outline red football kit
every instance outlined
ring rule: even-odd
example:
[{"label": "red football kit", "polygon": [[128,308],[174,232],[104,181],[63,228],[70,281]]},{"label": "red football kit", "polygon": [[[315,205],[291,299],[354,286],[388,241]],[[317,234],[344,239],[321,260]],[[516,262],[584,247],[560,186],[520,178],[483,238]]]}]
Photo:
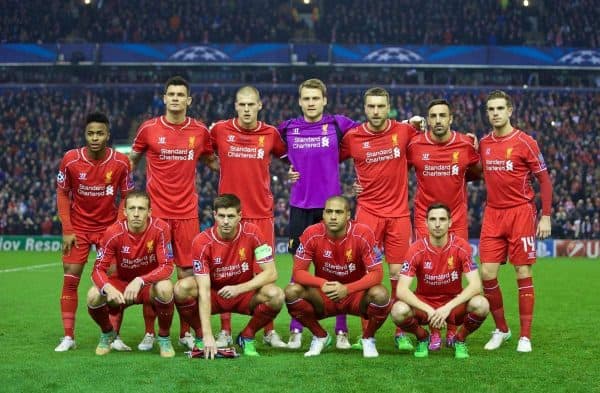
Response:
[{"label": "red football kit", "polygon": [[153,216],[165,219],[194,219],[198,217],[198,196],[195,189],[196,169],[197,162],[200,156],[213,153],[208,131],[204,124],[197,120],[187,117],[183,123],[177,124],[169,123],[164,115],[144,122],[139,128],[133,143],[132,150],[140,154],[146,153],[147,171],[147,191],[151,197]]},{"label": "red football kit", "polygon": [[368,226],[374,231],[377,242],[384,247],[387,263],[401,263],[408,247],[411,235],[410,214],[408,206],[408,175],[407,148],[411,139],[419,133],[409,124],[400,123],[394,120],[388,120],[386,128],[381,132],[371,132],[366,122],[346,133],[342,141],[340,156],[341,161],[351,158],[354,160],[357,181],[364,188],[357,200],[356,220]]},{"label": "red football kit", "polygon": [[129,160],[124,154],[117,152],[111,148],[107,148],[104,158],[97,160],[90,159],[86,147],[68,151],[62,159],[57,177],[57,186],[59,190],[59,203],[61,203],[61,192],[70,193],[69,217],[60,217],[63,224],[63,233],[67,234],[76,233],[78,247],[72,247],[70,253],[63,256],[63,261],[67,263],[86,263],[91,244],[98,245],[102,234],[108,226],[115,222],[118,214],[116,201],[118,192],[123,199],[125,194],[134,187],[129,168]]},{"label": "red football kit", "polygon": [[[92,279],[96,287],[101,289],[109,282],[122,292],[130,281],[138,277],[142,279],[146,287],[159,281],[169,279],[173,271],[173,258],[171,246],[170,228],[166,222],[158,218],[150,217],[148,221],[148,226],[144,232],[139,234],[131,233],[128,229],[126,220],[120,221],[109,227],[103,237],[102,246],[98,253],[97,259],[92,274]],[[116,266],[116,270],[109,277],[108,272],[112,264]]]},{"label": "red football kit", "polygon": [[462,290],[462,274],[477,270],[477,265],[473,259],[470,245],[467,241],[450,233],[447,243],[442,249],[431,245],[429,238],[422,238],[411,245],[407,254],[401,270],[402,275],[417,278],[417,285],[415,295],[424,302],[435,308],[439,308],[457,296]]},{"label": "red football kit", "polygon": [[417,180],[417,188],[414,198],[414,225],[418,238],[429,237],[426,222],[427,207],[436,202],[445,203],[451,210],[452,227],[450,231],[467,240],[468,236],[467,211],[467,197],[465,176],[468,168],[479,162],[479,155],[475,149],[471,138],[455,131],[451,131],[451,137],[447,142],[439,143],[432,140],[429,133],[420,134],[409,142],[407,157],[409,164],[415,168]]},{"label": "red football kit", "polygon": [[[487,202],[482,224],[480,247],[481,262],[486,263],[501,263],[506,261],[507,256],[512,264],[531,264],[536,262],[535,242],[536,224],[536,209],[533,202],[535,193],[531,183],[532,175],[545,175],[542,181],[548,176],[545,163],[536,141],[521,130],[514,129],[511,133],[503,137],[495,136],[493,132],[480,139],[480,152],[487,192]],[[542,189],[542,197],[544,214],[550,214],[551,186],[550,190]]]},{"label": "red football kit", "polygon": [[212,314],[233,311],[245,314],[251,314],[249,307],[254,292],[249,292],[232,299],[224,299],[216,293],[223,287],[229,285],[235,285],[249,281],[254,277],[255,273],[261,271],[259,265],[274,262],[272,250],[256,259],[255,250],[260,247],[267,244],[266,240],[256,225],[249,223],[240,223],[235,238],[231,240],[226,240],[220,237],[216,226],[207,229],[195,237],[192,243],[192,252],[194,275],[210,275]]},{"label": "red football kit", "polygon": [[[320,223],[309,226],[300,237],[300,244],[294,257],[293,281],[298,284],[320,289],[325,282],[332,281],[337,281],[343,284],[347,284],[348,296],[336,304],[321,292],[326,311],[323,316],[336,315],[341,312],[360,315],[360,303],[366,290],[381,283],[382,273],[382,255],[376,245],[373,232],[365,225],[350,221],[344,237],[340,239],[333,239],[328,237],[325,225]],[[314,263],[314,275],[308,271],[310,263]]]},{"label": "red football kit", "polygon": [[286,154],[286,147],[279,133],[276,128],[260,121],[254,130],[247,130],[241,127],[236,118],[218,122],[212,126],[210,133],[212,145],[219,158],[220,166],[219,194],[229,193],[237,196],[241,201],[243,218],[254,219],[272,218],[274,204],[270,186],[271,178],[269,170],[272,154],[279,158]]}]

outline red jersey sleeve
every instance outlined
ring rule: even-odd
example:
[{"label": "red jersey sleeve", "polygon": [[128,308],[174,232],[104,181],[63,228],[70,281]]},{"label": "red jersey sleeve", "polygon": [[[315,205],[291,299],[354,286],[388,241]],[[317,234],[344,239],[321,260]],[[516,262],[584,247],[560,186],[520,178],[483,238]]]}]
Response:
[{"label": "red jersey sleeve", "polygon": [[273,143],[272,154],[278,158],[282,158],[283,157],[287,154],[287,147],[282,138],[280,134],[275,127],[272,127],[272,133]]},{"label": "red jersey sleeve", "polygon": [[340,150],[340,162],[344,161],[352,157],[351,152],[352,135],[354,128],[350,130],[343,136],[341,145]]},{"label": "red jersey sleeve", "polygon": [[132,150],[137,153],[144,153],[148,149],[147,132],[147,128],[157,122],[157,119],[151,119],[141,124],[137,131],[136,135],[133,142]]},{"label": "red jersey sleeve", "polygon": [[473,258],[470,244],[465,240],[460,238],[456,238],[458,250],[458,255],[460,259],[462,266],[462,272],[467,273],[472,271],[476,271],[478,268],[477,264]]},{"label": "red jersey sleeve", "polygon": [[527,136],[526,138],[521,138],[527,148],[525,156],[525,160],[528,166],[532,173],[537,173],[546,170],[546,165],[542,154],[539,149],[537,142],[531,137]]},{"label": "red jersey sleeve", "polygon": [[407,252],[406,256],[401,268],[400,274],[410,277],[415,277],[419,266],[421,262],[421,256],[423,252],[420,246],[422,241],[419,241],[412,244]]},{"label": "red jersey sleeve", "polygon": [[[92,273],[92,280],[95,286],[101,291],[108,282],[108,272],[112,264],[116,264],[116,252],[118,245],[118,233],[115,233],[114,226],[110,226],[103,236],[101,242],[101,246],[98,250],[96,259]],[[113,225],[119,225],[119,222]]]},{"label": "red jersey sleeve", "polygon": [[319,288],[327,281],[323,278],[317,277],[308,271],[310,265],[313,260],[314,253],[318,243],[311,238],[311,231],[305,231],[300,238],[300,243],[294,257],[294,264],[292,277],[293,281],[301,285]]},{"label": "red jersey sleeve", "polygon": [[192,243],[192,257],[193,271],[194,275],[210,275],[210,238],[204,231],[195,237]]}]

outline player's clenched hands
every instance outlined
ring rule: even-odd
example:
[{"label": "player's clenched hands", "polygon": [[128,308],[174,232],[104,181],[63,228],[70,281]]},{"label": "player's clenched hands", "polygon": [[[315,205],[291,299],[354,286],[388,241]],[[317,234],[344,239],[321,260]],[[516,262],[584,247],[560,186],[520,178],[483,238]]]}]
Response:
[{"label": "player's clenched hands", "polygon": [[541,216],[540,220],[537,227],[536,236],[541,239],[545,239],[551,235],[551,221],[550,216]]},{"label": "player's clenched hands", "polygon": [[446,327],[446,320],[452,309],[445,305],[434,310],[433,313],[429,317],[429,322],[432,327],[440,329]]},{"label": "player's clenched hands", "polygon": [[334,301],[339,301],[346,297],[348,293],[347,287],[339,282],[335,281],[329,281],[322,285],[321,289],[327,297]]},{"label": "player's clenched hands", "polygon": [[107,302],[115,304],[125,304],[125,299],[122,293],[110,284],[108,284],[103,288],[106,295]]},{"label": "player's clenched hands", "polygon": [[205,359],[214,359],[217,352],[217,347],[216,342],[213,336],[212,335],[208,335],[204,337],[203,336],[204,351],[204,355]]},{"label": "player's clenched hands", "polygon": [[229,286],[225,286],[218,291],[218,295],[226,299],[230,299],[236,297],[241,294],[241,292],[237,285],[227,285]]},{"label": "player's clenched hands", "polygon": [[364,189],[359,183],[355,181],[352,185],[353,192],[358,196]]},{"label": "player's clenched hands", "polygon": [[124,294],[124,299],[127,304],[133,304],[137,298],[140,291],[144,283],[142,279],[137,277],[129,283],[126,288]]},{"label": "player's clenched hands", "polygon": [[76,236],[75,234],[67,234],[63,235],[62,243],[62,247],[63,253],[64,254],[66,255],[70,253],[71,249],[73,246],[77,248],[78,248]]},{"label": "player's clenched hands", "polygon": [[291,165],[288,171],[288,181],[293,184],[294,183],[298,181],[300,177],[300,173],[294,170],[293,166]]}]

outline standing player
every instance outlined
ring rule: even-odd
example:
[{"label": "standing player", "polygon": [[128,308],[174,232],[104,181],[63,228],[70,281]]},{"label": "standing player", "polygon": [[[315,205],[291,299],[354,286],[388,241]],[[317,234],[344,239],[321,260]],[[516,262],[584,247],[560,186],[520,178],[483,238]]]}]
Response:
[{"label": "standing player", "polygon": [[57,208],[62,223],[63,241],[63,263],[64,277],[62,293],[60,301],[64,333],[64,337],[54,351],[61,352],[76,348],[74,332],[75,318],[78,302],[78,287],[84,266],[87,261],[91,245],[99,246],[101,237],[108,226],[116,221],[118,212],[116,201],[120,192],[121,202],[128,191],[132,189],[129,162],[126,156],[106,146],[110,137],[108,117],[101,113],[91,113],[86,117],[85,134],[86,147],[68,151],[62,159],[57,177]]},{"label": "standing player", "polygon": [[[414,166],[416,174],[417,186],[414,198],[414,226],[417,239],[428,237],[427,219],[426,215],[428,206],[435,202],[441,202],[450,207],[452,218],[452,232],[462,239],[468,240],[466,176],[468,170],[477,175],[481,172],[478,153],[473,144],[472,139],[465,135],[451,130],[452,118],[450,104],[445,99],[434,99],[428,105],[427,119],[430,128],[428,132],[420,134],[411,140],[407,152],[407,158],[410,165]],[[429,350],[438,350],[442,347],[439,331],[433,327],[429,345]],[[447,333],[446,344],[451,347],[456,328],[449,323]]]},{"label": "standing player", "polygon": [[[341,161],[350,158],[354,160],[357,181],[363,189],[357,199],[356,221],[369,226],[373,231],[379,247],[383,246],[387,263],[389,265],[392,293],[396,292],[398,277],[405,254],[408,249],[411,236],[410,212],[408,206],[408,175],[407,148],[411,139],[419,133],[410,125],[388,119],[390,108],[390,94],[383,88],[375,87],[366,91],[364,95],[364,106],[367,122],[349,131],[343,138],[341,150]],[[412,350],[411,340],[398,329],[395,338],[397,346],[404,350]]]},{"label": "standing player", "polygon": [[[237,114],[236,118],[218,122],[213,125],[210,132],[213,147],[219,159],[220,167],[219,194],[233,194],[239,196],[244,208],[242,215],[243,222],[249,222],[258,226],[265,237],[269,246],[274,249],[274,227],[273,210],[274,204],[270,186],[271,177],[269,170],[272,155],[279,157],[285,156],[286,147],[276,128],[258,120],[258,113],[262,108],[259,91],[253,86],[245,86],[236,91],[235,108]],[[222,314],[222,329],[218,336],[218,344],[223,347],[232,343],[230,314]],[[265,343],[277,347],[287,347],[270,324],[266,328],[264,339]]]},{"label": "standing player", "polygon": [[[308,357],[319,355],[323,349],[331,344],[331,338],[319,323],[318,319],[340,314],[360,315],[368,321],[361,340],[364,357],[378,357],[374,335],[384,322],[389,311],[390,297],[386,288],[380,284],[384,274],[381,264],[382,256],[375,243],[374,235],[369,227],[350,221],[350,206],[348,200],[340,196],[335,196],[327,199],[324,209],[323,222],[309,226],[301,236],[299,245],[294,259],[293,282],[285,289],[287,305],[290,315],[296,318],[314,334],[309,351],[304,354]],[[311,261],[314,265],[314,275],[309,272]]]},{"label": "standing player", "polygon": [[[134,169],[144,153],[146,156],[147,191],[153,202],[154,217],[163,219],[169,224],[173,241],[174,257],[178,279],[192,275],[191,254],[191,243],[194,236],[199,232],[198,209],[198,196],[195,189],[196,167],[198,159],[202,156],[212,165],[212,151],[208,130],[202,122],[186,116],[187,109],[191,104],[192,99],[188,82],[179,76],[175,76],[166,81],[163,99],[166,109],[165,115],[148,120],[141,125],[133,142],[132,151],[129,158]],[[149,332],[154,323],[153,319],[146,321],[146,335],[138,347],[142,350],[151,350],[155,338]],[[195,343],[189,332],[189,327],[181,321],[179,343],[191,349]]]},{"label": "standing player", "polygon": [[[480,152],[487,191],[487,201],[483,219],[480,243],[480,254],[484,292],[489,302],[496,328],[484,349],[495,350],[512,336],[504,316],[502,295],[497,279],[499,267],[508,260],[515,266],[519,296],[520,338],[517,347],[517,352],[531,352],[531,328],[534,304],[534,290],[532,276],[532,266],[536,261],[536,237],[545,238],[551,235],[551,218],[552,186],[543,157],[535,140],[524,132],[513,127],[510,122],[513,109],[511,97],[503,91],[496,90],[490,93],[486,101],[488,118],[493,128],[492,132],[480,140]],[[532,174],[539,180],[542,205],[542,214],[536,229],[536,207],[534,201],[535,193],[531,183]]]},{"label": "standing player", "polygon": [[[452,224],[450,208],[443,203],[434,203],[427,208],[426,221],[429,235],[421,238],[411,245],[402,267],[396,295],[399,300],[392,307],[391,315],[394,322],[404,330],[415,334],[419,342],[414,355],[420,358],[428,356],[429,333],[419,325],[427,324],[438,329],[443,328],[448,323],[462,326],[456,334],[455,357],[460,359],[469,357],[465,342],[465,338],[480,327],[489,312],[488,301],[481,294],[481,280],[477,270],[477,266],[472,257],[470,244],[465,240],[448,232]],[[418,279],[415,293],[409,290],[414,277]],[[464,275],[468,283],[463,289],[461,280]]]},{"label": "standing player", "polygon": [[[332,196],[341,194],[339,174],[339,148],[343,135],[350,129],[360,124],[342,115],[324,114],[324,109],[327,104],[327,93],[326,86],[320,79],[308,79],[299,85],[299,103],[303,116],[283,122],[278,128],[287,147],[287,153],[293,169],[298,175],[298,179],[292,184],[290,192],[289,244],[288,251],[294,255],[298,246],[300,236],[307,227],[322,221],[323,209],[326,199]],[[346,318],[343,314],[336,317],[336,347],[340,349],[350,348]],[[302,325],[293,318],[290,325],[289,348],[300,348],[302,336]],[[329,176],[322,176],[325,172]]]},{"label": "standing player", "polygon": [[[151,217],[150,199],[146,193],[133,191],[125,198],[125,210],[126,220],[120,221],[109,227],[103,236],[102,245],[92,275],[93,287],[89,290],[87,298],[88,312],[102,330],[100,340],[96,350],[96,355],[104,355],[110,352],[111,344],[116,334],[109,318],[109,307],[121,309],[132,304],[146,304],[153,308],[158,318],[159,330],[158,340],[161,357],[174,357],[175,353],[171,344],[169,333],[174,311],[173,294],[173,286],[170,280],[173,268],[170,230],[167,223],[162,220]],[[110,265],[116,265],[115,271],[109,276]]]},{"label": "standing player", "polygon": [[282,289],[275,285],[277,275],[272,248],[257,226],[250,222],[242,222],[241,200],[232,194],[223,194],[216,198],[213,205],[215,225],[199,234],[194,239],[192,246],[194,277],[188,277],[178,281],[175,288],[176,303],[180,313],[196,331],[197,347],[204,347],[206,358],[214,358],[217,350],[217,344],[212,332],[210,315],[234,312],[252,316],[246,327],[242,330],[236,341],[246,356],[259,356],[256,350],[254,338],[256,331],[274,320],[283,306],[284,296]]}]

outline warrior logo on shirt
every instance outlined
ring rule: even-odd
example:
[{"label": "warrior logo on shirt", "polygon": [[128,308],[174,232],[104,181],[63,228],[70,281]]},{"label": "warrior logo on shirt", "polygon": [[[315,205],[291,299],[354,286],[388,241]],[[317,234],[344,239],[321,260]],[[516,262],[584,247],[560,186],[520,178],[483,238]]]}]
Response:
[{"label": "warrior logo on shirt", "polygon": [[195,145],[195,136],[190,136],[188,140],[188,148],[193,149]]},{"label": "warrior logo on shirt", "polygon": [[453,256],[450,256],[447,261],[448,269],[454,269],[454,263]]},{"label": "warrior logo on shirt", "polygon": [[112,182],[112,176],[113,172],[112,171],[108,171],[107,173],[106,171],[105,178],[105,183],[107,183],[107,184]]},{"label": "warrior logo on shirt", "polygon": [[345,253],[346,259],[347,262],[351,262],[353,259],[352,249],[347,249]]},{"label": "warrior logo on shirt", "polygon": [[246,260],[246,253],[245,248],[240,248],[238,251],[239,257],[242,262]]},{"label": "warrior logo on shirt", "polygon": [[258,147],[264,147],[265,136],[259,136],[258,141]]},{"label": "warrior logo on shirt", "polygon": [[128,246],[122,246],[121,251],[121,253],[125,254],[130,253],[130,247]]},{"label": "warrior logo on shirt", "polygon": [[365,141],[367,142],[363,142],[363,148],[365,149],[370,148],[370,144],[369,141]]},{"label": "warrior logo on shirt", "polygon": [[332,258],[332,251],[330,250],[324,250],[323,257],[326,258]]},{"label": "warrior logo on shirt", "polygon": [[151,240],[146,243],[147,250],[149,254],[153,252],[154,250],[154,240]]},{"label": "warrior logo on shirt", "polygon": [[454,151],[452,154],[452,163],[455,164],[459,163],[459,158],[460,152],[458,151]]},{"label": "warrior logo on shirt", "polygon": [[227,142],[235,142],[235,135],[228,135],[227,140]]},{"label": "warrior logo on shirt", "polygon": [[424,269],[431,270],[432,268],[432,262],[428,260],[424,264]]},{"label": "warrior logo on shirt", "polygon": [[166,144],[166,137],[162,136],[161,136],[159,137],[158,138],[158,142],[156,143],[161,144]]},{"label": "warrior logo on shirt", "polygon": [[86,180],[87,178],[87,173],[83,172],[80,172],[79,175],[78,179],[81,180]]},{"label": "warrior logo on shirt", "polygon": [[430,157],[429,153],[423,153],[422,155],[422,159],[423,161],[427,161],[431,158]]}]

